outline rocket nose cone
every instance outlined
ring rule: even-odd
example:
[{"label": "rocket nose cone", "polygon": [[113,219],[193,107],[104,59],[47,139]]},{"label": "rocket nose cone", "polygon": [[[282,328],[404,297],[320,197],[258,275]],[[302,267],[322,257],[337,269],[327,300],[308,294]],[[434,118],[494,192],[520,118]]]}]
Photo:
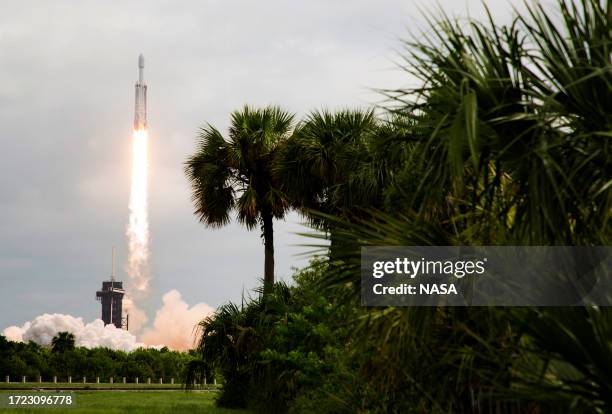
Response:
[{"label": "rocket nose cone", "polygon": [[139,68],[144,68],[144,57],[141,53],[138,58],[138,64]]}]

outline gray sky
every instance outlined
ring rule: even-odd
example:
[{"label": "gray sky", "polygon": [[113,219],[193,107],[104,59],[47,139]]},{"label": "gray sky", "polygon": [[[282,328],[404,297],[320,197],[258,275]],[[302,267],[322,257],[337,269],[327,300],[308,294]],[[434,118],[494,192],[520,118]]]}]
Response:
[{"label": "gray sky", "polygon": [[[25,322],[44,312],[69,313],[89,321],[99,316],[99,305],[94,299],[95,292],[110,273],[110,249],[117,245],[120,264],[126,260],[125,228],[128,212],[131,132],[138,53],[146,57],[145,79],[148,84],[149,134],[151,142],[150,211],[153,287],[149,308],[157,309],[162,293],[177,288],[189,304],[202,301],[214,306],[240,297],[241,290],[254,287],[263,270],[263,248],[257,231],[248,232],[236,224],[215,231],[198,224],[194,216],[182,164],[194,148],[196,129],[206,121],[225,129],[231,112],[246,103],[254,105],[278,104],[302,116],[311,109],[365,106],[381,99],[370,88],[403,86],[410,80],[392,64],[400,45],[398,39],[422,23],[417,5],[425,2],[387,0],[365,1],[112,1],[2,1],[0,26],[0,328]],[[294,214],[285,222],[276,222],[275,235],[277,275],[287,278],[291,267],[305,264],[295,256],[305,249],[293,246],[306,241],[291,233],[303,230]],[[452,15],[482,16],[481,1],[442,1],[441,6]],[[505,0],[487,2],[501,21],[507,20],[510,8]]]}]

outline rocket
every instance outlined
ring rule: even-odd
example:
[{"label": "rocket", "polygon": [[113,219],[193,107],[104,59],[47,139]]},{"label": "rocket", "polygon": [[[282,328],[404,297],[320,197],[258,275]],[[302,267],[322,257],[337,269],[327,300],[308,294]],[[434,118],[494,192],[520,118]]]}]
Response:
[{"label": "rocket", "polygon": [[141,53],[138,58],[139,78],[135,85],[135,102],[134,125],[134,130],[147,130],[147,113],[146,100],[147,86],[144,82],[143,78],[144,64],[144,57]]}]

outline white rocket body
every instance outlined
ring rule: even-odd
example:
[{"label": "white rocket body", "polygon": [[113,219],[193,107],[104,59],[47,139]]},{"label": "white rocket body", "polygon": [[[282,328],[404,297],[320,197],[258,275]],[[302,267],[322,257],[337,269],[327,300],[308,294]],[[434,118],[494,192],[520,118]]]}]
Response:
[{"label": "white rocket body", "polygon": [[139,78],[135,86],[135,103],[134,126],[134,130],[147,130],[147,110],[146,106],[147,86],[144,82],[143,78],[144,62],[144,58],[142,54],[138,57]]}]

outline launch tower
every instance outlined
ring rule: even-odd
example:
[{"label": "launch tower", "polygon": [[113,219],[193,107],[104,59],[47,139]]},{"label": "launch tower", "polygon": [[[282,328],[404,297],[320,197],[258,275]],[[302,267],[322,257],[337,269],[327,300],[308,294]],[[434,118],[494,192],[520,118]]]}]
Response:
[{"label": "launch tower", "polygon": [[128,318],[123,318],[122,313],[122,303],[125,292],[121,281],[115,281],[115,251],[113,248],[112,257],[112,270],[110,280],[106,281],[103,281],[101,290],[96,292],[96,299],[101,301],[101,318],[105,325],[111,324],[120,329],[124,327],[128,330]]}]

